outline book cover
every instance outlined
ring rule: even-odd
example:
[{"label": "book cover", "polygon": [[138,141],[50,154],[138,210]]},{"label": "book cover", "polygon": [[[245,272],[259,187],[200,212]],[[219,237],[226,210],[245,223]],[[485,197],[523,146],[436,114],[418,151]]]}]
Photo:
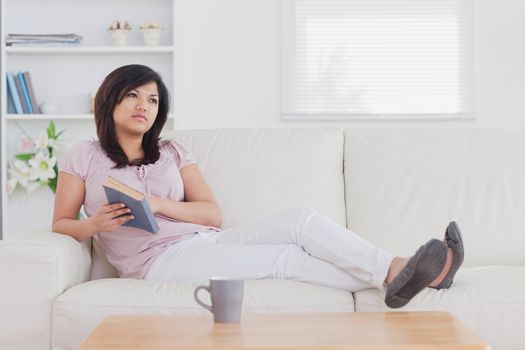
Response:
[{"label": "book cover", "polygon": [[30,98],[25,80],[24,75],[22,72],[18,72],[18,77],[20,81],[20,85],[21,85],[24,98],[27,105],[28,111],[29,114],[33,114],[33,110]]},{"label": "book cover", "polygon": [[26,72],[23,73],[24,79],[29,95],[33,112],[35,114],[39,113],[38,103],[37,103],[34,92],[31,78],[30,73],[26,71]]},{"label": "book cover", "polygon": [[131,213],[134,217],[134,219],[126,222],[122,225],[142,229],[155,234],[159,231],[159,227],[148,203],[145,195],[138,191],[126,185],[111,177],[108,177],[103,185],[109,204],[120,203],[124,203],[127,207],[131,209]]},{"label": "book cover", "polygon": [[7,75],[8,89],[14,105],[17,114],[23,114],[23,111],[19,96],[18,95],[13,73],[11,72],[7,72]]},{"label": "book cover", "polygon": [[[16,108],[15,108],[13,100],[10,92],[8,92],[7,97],[7,113],[10,114],[16,114]],[[8,89],[9,91],[9,86]]]},{"label": "book cover", "polygon": [[22,108],[22,114],[28,114],[29,110],[23,92],[19,74],[14,74],[13,77],[15,83],[16,89]]}]

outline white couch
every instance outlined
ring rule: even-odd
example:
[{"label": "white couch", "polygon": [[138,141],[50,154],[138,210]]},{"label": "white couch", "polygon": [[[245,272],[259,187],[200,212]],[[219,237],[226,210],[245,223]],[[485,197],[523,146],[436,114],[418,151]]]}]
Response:
[{"label": "white couch", "polygon": [[[222,208],[225,227],[249,223],[288,208],[298,206],[313,207],[374,243],[400,255],[409,255],[430,237],[441,237],[447,222],[456,219],[462,229],[466,246],[465,267],[459,271],[453,286],[450,290],[425,290],[402,310],[448,310],[473,329],[496,350],[525,348],[525,157],[525,132],[476,130],[288,128],[284,129],[237,129],[180,131],[170,135],[193,150],[203,172]],[[95,240],[80,244],[68,236],[41,231],[0,242],[0,349],[74,349],[102,318],[110,314],[195,313],[207,312],[194,302],[192,292],[196,284],[162,283],[130,279],[119,279],[100,253]],[[285,280],[247,281],[244,312],[340,312],[389,311],[383,302],[384,292],[374,289],[353,293]]]}]

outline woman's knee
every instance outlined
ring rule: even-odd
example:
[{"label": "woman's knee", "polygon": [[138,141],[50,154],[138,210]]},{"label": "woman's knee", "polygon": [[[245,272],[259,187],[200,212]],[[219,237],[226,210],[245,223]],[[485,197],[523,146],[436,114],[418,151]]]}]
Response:
[{"label": "woman's knee", "polygon": [[301,207],[295,207],[285,210],[284,213],[299,218],[297,219],[305,218],[316,215],[317,215],[321,214],[316,209],[309,207],[305,207],[299,206]]},{"label": "woman's knee", "polygon": [[281,253],[280,253],[275,262],[272,274],[274,278],[285,279],[289,278],[293,275],[293,271],[295,267],[301,264],[300,262],[304,260],[305,256],[308,255],[304,250],[304,249],[294,244],[289,244],[282,247]]}]

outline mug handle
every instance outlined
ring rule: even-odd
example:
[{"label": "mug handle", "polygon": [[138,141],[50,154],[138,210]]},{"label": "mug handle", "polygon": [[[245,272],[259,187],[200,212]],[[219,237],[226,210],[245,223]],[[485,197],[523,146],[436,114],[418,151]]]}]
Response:
[{"label": "mug handle", "polygon": [[212,307],[211,306],[206,304],[200,300],[198,296],[198,292],[202,289],[208,291],[211,295],[210,287],[208,286],[201,285],[197,287],[194,292],[194,297],[197,303],[208,310],[213,313]]}]

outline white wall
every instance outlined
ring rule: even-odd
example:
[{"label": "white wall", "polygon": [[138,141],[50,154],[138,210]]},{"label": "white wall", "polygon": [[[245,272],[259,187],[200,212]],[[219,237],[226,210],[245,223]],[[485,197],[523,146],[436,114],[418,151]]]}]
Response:
[{"label": "white wall", "polygon": [[473,121],[459,121],[333,122],[293,122],[280,120],[279,110],[280,64],[280,0],[178,0],[175,6],[176,85],[175,99],[176,127],[183,129],[235,127],[272,127],[334,125],[343,127],[360,126],[400,126],[490,128],[525,128],[525,119],[521,112],[525,86],[525,0],[476,0],[476,67],[477,119]]},{"label": "white wall", "polygon": [[[476,59],[477,121],[435,122],[425,121],[413,122],[401,121],[391,122],[286,122],[280,120],[279,110],[280,0],[176,0],[175,4],[176,88],[173,94],[176,129],[239,127],[275,127],[333,125],[344,127],[360,126],[419,127],[525,128],[525,120],[521,101],[525,95],[525,0],[476,0]],[[11,201],[8,212],[11,232],[18,233],[34,227],[48,226],[51,220],[53,197],[48,188],[43,188],[27,197],[19,193]],[[72,125],[63,125],[59,128],[67,128],[72,141],[94,134],[94,130],[87,127],[86,135],[82,135],[81,131],[71,132]]]}]

